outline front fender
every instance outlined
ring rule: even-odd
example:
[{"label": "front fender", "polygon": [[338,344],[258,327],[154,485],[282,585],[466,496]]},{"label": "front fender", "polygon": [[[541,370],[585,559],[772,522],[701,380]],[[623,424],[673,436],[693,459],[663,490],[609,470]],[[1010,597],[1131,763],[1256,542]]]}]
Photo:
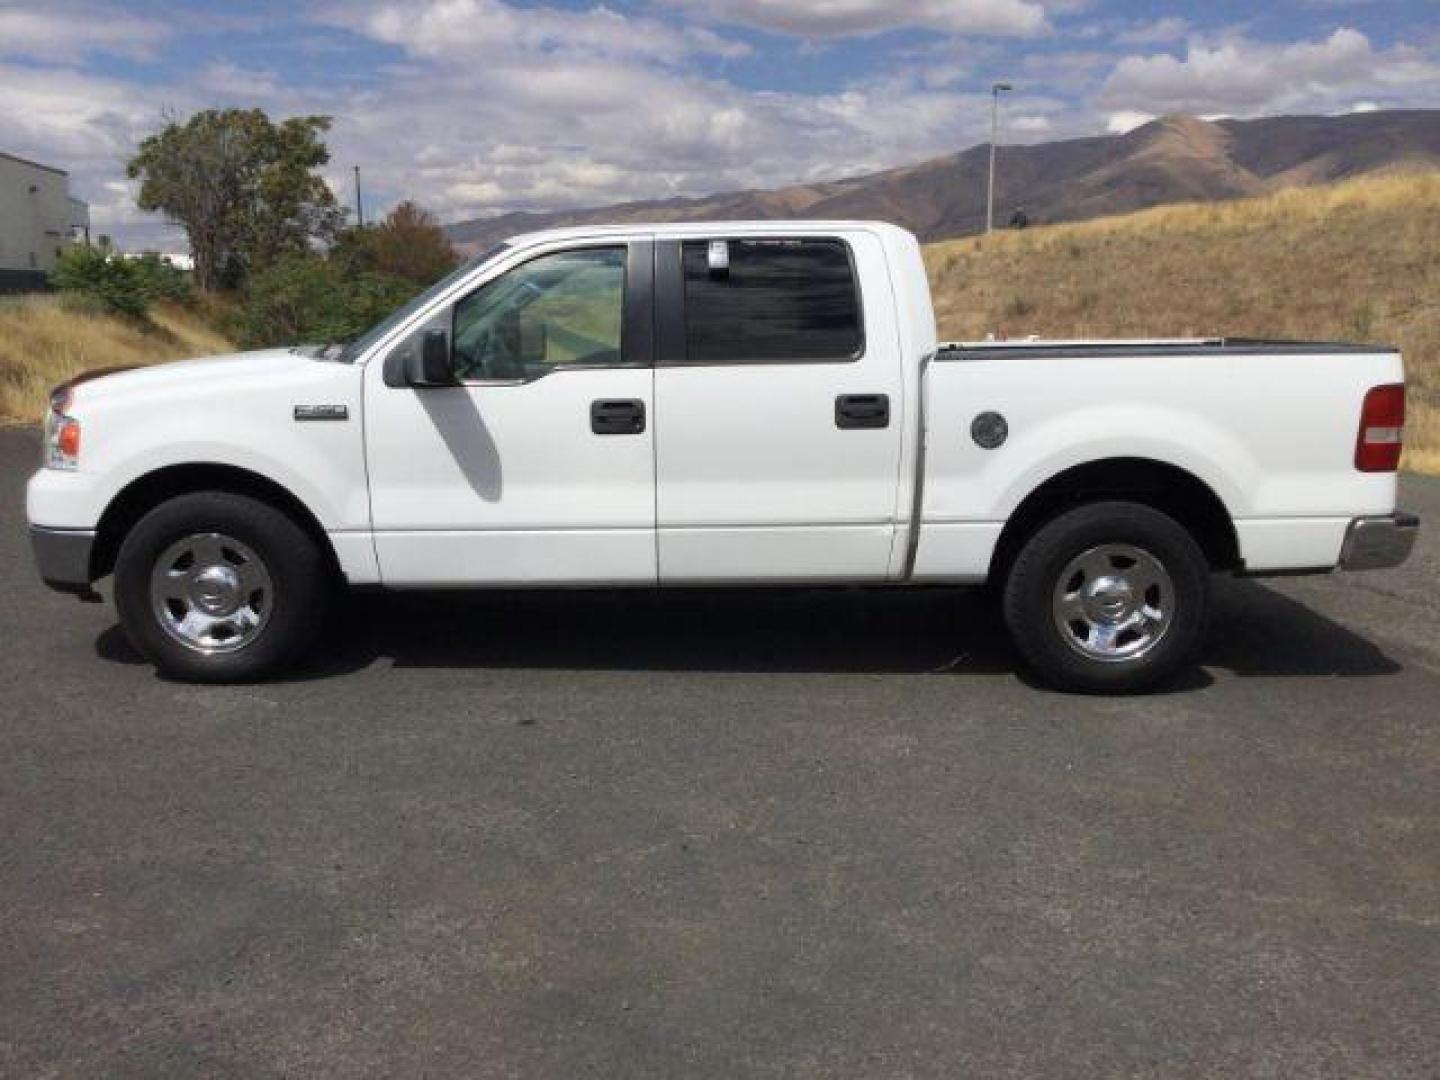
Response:
[{"label": "front fender", "polygon": [[[369,506],[365,473],[359,371],[348,366],[287,356],[257,360],[209,361],[156,367],[87,384],[76,395],[70,412],[81,424],[80,468],[70,473],[45,472],[34,481],[28,502],[33,523],[80,528],[93,527],[121,491],[148,475],[174,466],[220,465],[252,472],[286,489],[305,506],[328,532],[369,529]],[[296,419],[317,404],[329,408],[324,422]]]}]

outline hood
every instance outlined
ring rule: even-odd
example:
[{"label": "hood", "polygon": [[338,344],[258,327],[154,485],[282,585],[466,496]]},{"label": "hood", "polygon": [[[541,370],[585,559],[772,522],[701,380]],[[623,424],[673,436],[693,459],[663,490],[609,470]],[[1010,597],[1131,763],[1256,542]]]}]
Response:
[{"label": "hood", "polygon": [[312,368],[318,361],[311,355],[288,348],[276,348],[128,368],[104,368],[84,373],[57,388],[53,394],[69,393],[79,406],[138,395],[179,390],[205,390],[213,386],[216,392],[260,381],[274,381]]}]

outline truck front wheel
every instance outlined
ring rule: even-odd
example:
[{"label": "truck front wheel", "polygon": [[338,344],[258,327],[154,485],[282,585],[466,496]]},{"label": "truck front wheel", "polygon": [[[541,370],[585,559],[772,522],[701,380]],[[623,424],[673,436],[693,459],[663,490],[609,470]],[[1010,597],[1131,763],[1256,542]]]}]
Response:
[{"label": "truck front wheel", "polygon": [[1135,692],[1154,688],[1194,662],[1208,621],[1209,567],[1203,552],[1188,531],[1170,517],[1142,504],[1103,501],[1082,506],[1051,519],[1026,542],[1013,563],[1004,585],[1003,608],[1010,635],[1025,661],[1047,683],[1061,689],[1094,692]]},{"label": "truck front wheel", "polygon": [[248,681],[269,676],[295,660],[311,644],[323,620],[331,589],[330,569],[317,542],[289,516],[265,502],[230,492],[200,492],[177,497],[152,509],[129,532],[119,550],[115,570],[115,600],[122,625],[133,645],[165,675],[187,681],[206,682]]}]

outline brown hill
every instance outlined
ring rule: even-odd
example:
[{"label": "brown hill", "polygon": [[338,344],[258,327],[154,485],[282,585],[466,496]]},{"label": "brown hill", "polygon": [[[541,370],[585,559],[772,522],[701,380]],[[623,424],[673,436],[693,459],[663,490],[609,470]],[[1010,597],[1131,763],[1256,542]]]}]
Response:
[{"label": "brown hill", "polygon": [[[1168,117],[1123,134],[1001,148],[996,221],[1003,223],[1019,207],[1036,223],[1083,220],[1173,203],[1233,199],[1384,171],[1440,167],[1440,110],[1405,110],[1330,117],[1276,117],[1257,120],[1209,122],[1187,117]],[[884,219],[904,225],[929,242],[983,231],[988,144],[957,154],[865,176],[771,190],[733,192],[700,198],[637,202],[594,209],[548,213],[515,213],[454,224],[447,231],[462,250],[477,250],[521,232],[561,226],[636,221],[814,218]]]}]

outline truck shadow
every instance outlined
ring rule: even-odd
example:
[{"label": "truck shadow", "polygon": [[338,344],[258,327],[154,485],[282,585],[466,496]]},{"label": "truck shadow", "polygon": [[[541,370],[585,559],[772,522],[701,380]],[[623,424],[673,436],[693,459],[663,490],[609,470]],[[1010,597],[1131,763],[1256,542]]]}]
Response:
[{"label": "truck shadow", "polygon": [[[466,668],[763,673],[927,673],[1016,674],[1025,679],[992,600],[980,590],[744,590],[356,594],[343,601],[325,645],[286,681],[306,681],[340,676],[388,659],[397,668],[436,669]],[[1371,642],[1307,606],[1255,582],[1216,579],[1214,628],[1202,656],[1202,667],[1225,670],[1241,677],[1374,677],[1398,672],[1401,667]],[[120,662],[137,662],[117,626],[97,641],[99,655]],[[1214,680],[1199,669],[1171,688],[1173,692],[1202,689]]]}]

